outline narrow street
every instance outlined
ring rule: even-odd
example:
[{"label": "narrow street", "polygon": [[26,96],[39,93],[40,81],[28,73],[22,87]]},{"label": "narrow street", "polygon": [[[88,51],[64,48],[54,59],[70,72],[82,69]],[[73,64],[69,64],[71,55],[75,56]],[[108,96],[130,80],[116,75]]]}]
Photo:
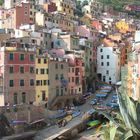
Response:
[{"label": "narrow street", "polygon": [[[78,108],[76,109],[81,111],[81,115],[73,119],[64,127],[59,128],[57,125],[52,126],[48,128],[42,129],[44,130],[39,131],[35,137],[35,140],[50,140],[57,137],[61,134],[62,134],[67,131],[81,122],[83,121],[81,119],[84,114],[84,113],[93,108],[90,104],[91,100],[94,99],[96,94],[93,94],[90,99],[87,100],[85,104],[77,107]],[[113,94],[111,93],[109,93],[109,95],[105,101],[103,101],[103,105],[104,105],[109,102],[112,98]],[[82,136],[82,133],[79,135]],[[92,132],[94,131],[93,129]],[[83,133],[85,133],[84,131]]]}]

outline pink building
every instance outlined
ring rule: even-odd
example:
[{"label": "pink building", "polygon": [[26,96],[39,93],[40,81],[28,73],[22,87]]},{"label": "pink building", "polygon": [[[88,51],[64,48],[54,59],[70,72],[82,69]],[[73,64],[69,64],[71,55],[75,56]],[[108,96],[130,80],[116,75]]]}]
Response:
[{"label": "pink building", "polygon": [[96,34],[96,32],[93,32],[95,31],[91,29],[85,25],[83,25],[75,27],[75,32],[80,36],[85,37],[89,39],[94,41],[95,40],[97,39]]},{"label": "pink building", "polygon": [[83,83],[84,79],[84,64],[81,58],[76,58],[76,56],[73,60],[73,58],[69,58],[69,71],[68,75],[69,81],[69,86],[68,84],[69,88],[69,94],[73,95],[72,94],[78,95],[76,94],[80,95],[78,94],[83,94],[83,85],[84,81]]},{"label": "pink building", "polygon": [[1,79],[0,80],[0,92],[1,90],[0,99],[0,106],[2,106],[6,104],[7,103],[13,104],[28,103],[33,102],[35,99],[35,72],[34,74],[35,66],[35,57],[34,59],[35,54],[34,49],[31,48],[27,50],[26,46],[25,48],[22,47],[24,44],[23,45],[16,42],[7,42],[5,46],[0,49],[0,74]]}]

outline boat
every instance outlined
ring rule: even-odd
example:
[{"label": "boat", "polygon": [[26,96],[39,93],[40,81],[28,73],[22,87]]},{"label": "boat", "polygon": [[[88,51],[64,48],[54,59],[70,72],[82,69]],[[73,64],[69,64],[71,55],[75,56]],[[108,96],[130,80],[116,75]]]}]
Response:
[{"label": "boat", "polygon": [[79,111],[74,111],[72,114],[72,118],[74,118],[80,115],[82,113]]},{"label": "boat", "polygon": [[72,120],[72,115],[69,115],[65,117],[62,119],[65,120],[68,122]]},{"label": "boat", "polygon": [[87,123],[88,129],[92,129],[92,128],[96,127],[102,123],[98,120],[93,120],[95,121],[91,121]]},{"label": "boat", "polygon": [[96,97],[100,98],[104,98],[107,97],[108,94],[106,93],[102,94],[96,94]]},{"label": "boat", "polygon": [[60,120],[58,120],[58,127],[64,127],[68,122],[72,120],[72,115],[67,115],[67,116]]}]

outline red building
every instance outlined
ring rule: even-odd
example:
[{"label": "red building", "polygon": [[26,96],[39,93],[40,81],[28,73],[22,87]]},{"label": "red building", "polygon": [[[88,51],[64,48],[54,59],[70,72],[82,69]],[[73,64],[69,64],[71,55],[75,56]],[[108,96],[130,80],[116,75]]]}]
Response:
[{"label": "red building", "polygon": [[33,24],[35,20],[34,21],[35,15],[35,11],[32,4],[28,3],[21,3],[21,4],[16,6],[15,9],[15,16],[14,14],[15,18],[15,24],[16,28],[18,28],[22,25],[27,24]]},{"label": "red building", "polygon": [[[6,103],[15,104],[26,103],[30,103],[34,101],[35,99],[35,71],[34,73],[35,67],[35,57],[34,53],[35,53],[33,48],[27,49],[26,47],[22,47],[26,44],[19,44],[16,42],[8,42],[7,41],[6,46],[0,48],[0,73],[1,78],[0,81],[0,88],[1,92],[0,97],[0,106],[2,106],[6,104]],[[27,43],[26,46],[28,45]]]}]

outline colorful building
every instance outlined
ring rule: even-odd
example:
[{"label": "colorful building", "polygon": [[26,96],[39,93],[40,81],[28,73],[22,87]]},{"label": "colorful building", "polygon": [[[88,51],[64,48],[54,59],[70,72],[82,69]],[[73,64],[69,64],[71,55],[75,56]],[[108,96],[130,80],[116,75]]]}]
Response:
[{"label": "colorful building", "polygon": [[1,90],[0,101],[0,105],[3,106],[8,103],[12,104],[11,105],[15,104],[28,103],[33,103],[35,100],[35,52],[34,48],[25,48],[30,46],[27,46],[27,43],[25,47],[24,46],[23,48],[24,44],[19,44],[13,40],[10,42],[11,41],[6,42],[6,45],[0,48],[0,55],[1,59],[0,62],[1,68],[0,66],[1,84]]},{"label": "colorful building", "polygon": [[62,13],[66,13],[66,15],[70,17],[74,17],[74,9],[75,7],[74,2],[67,0],[53,0],[51,1],[55,3],[57,7],[57,11]]},{"label": "colorful building", "polygon": [[85,75],[84,70],[84,63],[82,59],[83,58],[74,57],[74,55],[68,55],[72,57],[70,58],[69,59],[69,73],[68,71],[69,85],[68,83],[69,88],[67,89],[69,89],[68,93],[69,95],[73,95],[77,96],[76,95],[78,96],[83,94],[83,87],[84,73]]},{"label": "colorful building", "polygon": [[48,64],[48,60],[47,55],[44,54],[44,56],[41,55],[37,55],[35,64],[36,66],[36,88],[35,86],[36,94],[36,102],[37,104],[42,103],[42,102],[47,103],[48,99],[48,77],[49,73]]},{"label": "colorful building", "polygon": [[[48,95],[48,106],[49,108],[53,108],[53,106],[60,107],[60,106],[64,106],[64,105],[66,101],[66,99],[68,99],[69,98],[68,93],[68,60],[63,58],[55,58],[51,57],[50,56],[48,64],[49,63],[48,67],[49,65],[49,73],[48,90],[49,90]],[[57,101],[60,99],[61,99],[61,101]],[[63,98],[63,103],[62,101]]]},{"label": "colorful building", "polygon": [[36,13],[35,7],[32,3],[26,2],[28,3],[22,3],[18,5],[15,5],[15,8],[9,9],[1,9],[0,12],[1,10],[0,15],[0,19],[2,20],[1,27],[2,28],[7,28],[12,29],[14,28],[19,29],[20,26],[26,24],[31,24],[35,23],[35,11]]}]

